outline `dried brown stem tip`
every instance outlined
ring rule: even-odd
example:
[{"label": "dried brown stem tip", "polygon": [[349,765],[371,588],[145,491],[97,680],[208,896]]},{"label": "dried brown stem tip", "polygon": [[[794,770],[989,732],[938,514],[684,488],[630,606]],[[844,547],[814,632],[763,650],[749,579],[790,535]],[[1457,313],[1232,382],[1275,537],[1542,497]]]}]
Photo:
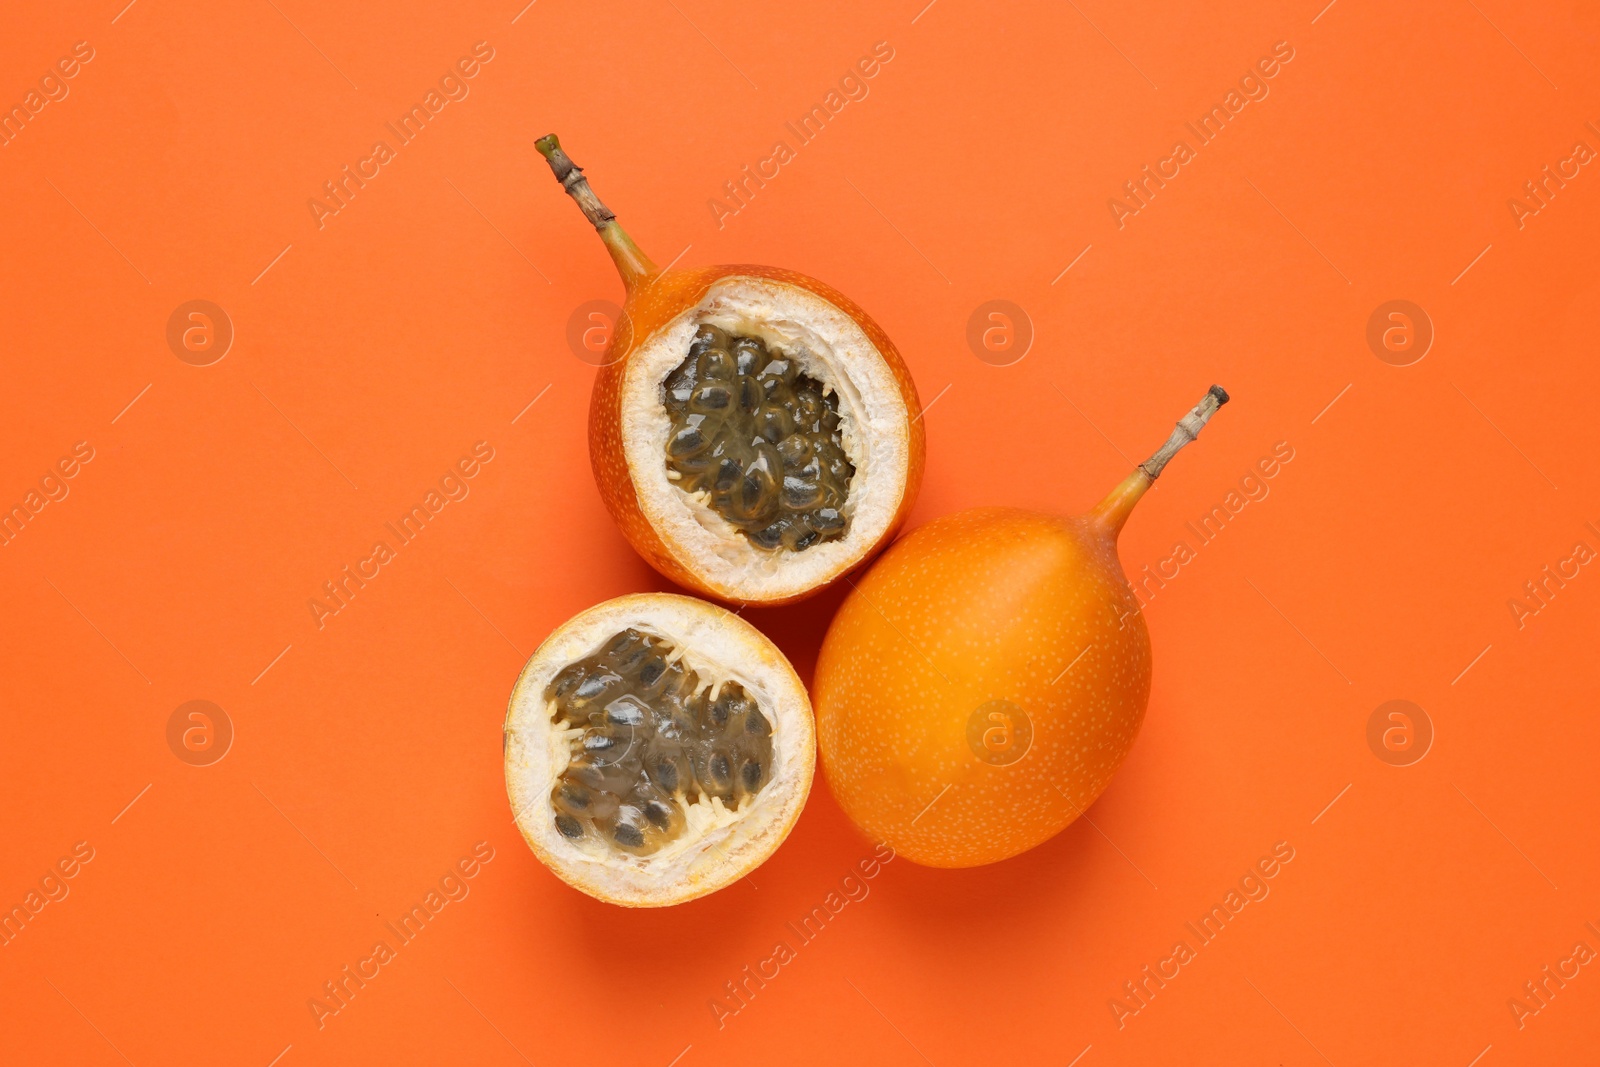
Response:
[{"label": "dried brown stem tip", "polygon": [[1166,443],[1149,459],[1139,467],[1152,481],[1156,479],[1169,461],[1180,449],[1196,439],[1200,431],[1218,409],[1230,399],[1228,394],[1220,385],[1213,385],[1199,403],[1179,421]]},{"label": "dried brown stem tip", "polygon": [[547,160],[555,177],[578,204],[587,219],[598,229],[617,218],[594,194],[582,173],[582,168],[576,165],[563,150],[556,135],[550,134],[537,139],[535,147]]}]

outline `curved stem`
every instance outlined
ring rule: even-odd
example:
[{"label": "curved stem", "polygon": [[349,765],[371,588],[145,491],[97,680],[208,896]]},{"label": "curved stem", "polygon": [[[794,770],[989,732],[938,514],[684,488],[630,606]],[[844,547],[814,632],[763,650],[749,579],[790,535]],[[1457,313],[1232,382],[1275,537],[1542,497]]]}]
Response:
[{"label": "curved stem", "polygon": [[1118,485],[1091,513],[1091,517],[1113,538],[1119,534],[1133,508],[1177,452],[1194,440],[1215,412],[1230,399],[1226,391],[1214,384],[1199,403],[1180,419],[1165,444]]},{"label": "curved stem", "polygon": [[550,134],[538,139],[535,146],[547,160],[555,176],[597,230],[618,269],[626,288],[630,290],[660,273],[659,269],[638,247],[616,221],[615,213],[605,206],[593,192],[581,170],[562,149],[556,135]]}]

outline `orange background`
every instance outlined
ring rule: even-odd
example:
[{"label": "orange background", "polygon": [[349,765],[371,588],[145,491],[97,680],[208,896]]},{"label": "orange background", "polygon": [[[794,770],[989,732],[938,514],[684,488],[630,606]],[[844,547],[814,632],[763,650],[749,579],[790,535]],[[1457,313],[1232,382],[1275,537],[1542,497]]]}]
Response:
[{"label": "orange background", "polygon": [[[1592,162],[1521,228],[1506,202],[1581,140],[1600,150],[1600,12],[1576,0],[1212,4],[741,4],[704,0],[370,5],[113,1],[18,7],[0,39],[0,103],[15,104],[81,39],[95,55],[0,153],[5,389],[0,392],[0,503],[9,509],[81,440],[95,455],[0,553],[5,757],[0,905],[17,905],[79,840],[95,854],[0,954],[0,1060],[10,1063],[886,1063],[1548,1064],[1591,1057],[1600,1031],[1600,967],[1588,965],[1520,1028],[1507,1002],[1583,941],[1600,950],[1596,689],[1600,575],[1587,565],[1520,629],[1507,601],[1581,540],[1600,550],[1600,477],[1593,468],[1600,175]],[[1129,573],[1156,562],[1280,440],[1296,457],[1147,607],[1157,663],[1150,712],[1133,756],[1090,816],[1031,854],[984,870],[934,871],[896,861],[722,1027],[709,1006],[870,852],[820,784],[791,839],[751,880],[669,912],[623,912],[570,891],[536,862],[513,829],[501,775],[500,720],[519,665],[557,623],[605,597],[664,586],[618,537],[591,484],[583,439],[591,368],[566,342],[573,309],[621,295],[607,256],[532,147],[552,129],[658,262],[774,262],[826,279],[867,307],[905,353],[928,409],[929,470],[913,523],[979,502],[1083,510],[1156,445],[1213,380],[1235,399],[1171,468],[1122,537]],[[306,604],[480,440],[495,456],[436,521],[320,630]],[[320,1029],[306,1003],[482,840],[495,855],[419,937]],[[1108,1004],[1280,840],[1296,857],[1198,958],[1120,1027]],[[1282,40],[1295,52],[1255,101],[1120,230],[1106,204]],[[318,227],[307,204],[481,40],[495,57],[345,208]],[[721,229],[708,203],[881,40],[895,58]],[[1437,735],[1420,763],[1388,766],[1367,747],[1367,718],[1391,698],[1419,704]],[[1437,334],[1423,360],[1393,367],[1367,347],[1367,317],[1391,298],[1422,306]],[[193,298],[220,304],[236,331],[225,359],[194,367],[167,347],[167,318]],[[1037,337],[1020,363],[992,366],[967,346],[968,317],[991,298],[1024,308]],[[236,735],[220,763],[186,765],[166,741],[173,709],[199,698],[224,708]],[[747,612],[808,675],[837,594],[787,610]]]}]

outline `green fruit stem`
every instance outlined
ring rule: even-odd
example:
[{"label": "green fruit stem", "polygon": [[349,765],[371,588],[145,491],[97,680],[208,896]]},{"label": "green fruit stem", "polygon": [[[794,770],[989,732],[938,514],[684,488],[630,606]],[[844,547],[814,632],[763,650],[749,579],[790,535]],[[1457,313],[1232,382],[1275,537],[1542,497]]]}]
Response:
[{"label": "green fruit stem", "polygon": [[1118,485],[1090,514],[1112,540],[1119,534],[1134,506],[1159,476],[1176,453],[1196,439],[1200,431],[1221,406],[1230,400],[1228,393],[1218,385],[1213,385],[1197,405],[1179,420],[1165,444]]},{"label": "green fruit stem", "polygon": [[660,273],[659,268],[640,249],[616,221],[615,213],[605,206],[593,192],[581,170],[563,150],[556,135],[549,134],[538,139],[535,146],[548,162],[555,177],[574,200],[600,235],[629,291]]}]

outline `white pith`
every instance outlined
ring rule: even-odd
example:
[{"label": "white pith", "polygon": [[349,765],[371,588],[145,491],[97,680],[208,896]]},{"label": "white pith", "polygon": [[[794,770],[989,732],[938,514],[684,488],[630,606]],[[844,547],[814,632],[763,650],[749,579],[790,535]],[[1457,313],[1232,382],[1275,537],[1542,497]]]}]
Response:
[{"label": "white pith", "polygon": [[[762,278],[730,275],[711,286],[704,298],[642,342],[629,359],[622,387],[622,443],[639,506],[670,553],[723,597],[734,601],[771,600],[803,593],[850,569],[872,550],[893,521],[905,493],[910,457],[910,418],[898,382],[874,344],[852,317],[807,289]],[[797,360],[802,372],[820,380],[838,400],[840,441],[855,470],[842,512],[847,521],[845,536],[798,551],[759,549],[710,507],[707,494],[687,494],[670,480],[664,456],[672,421],[662,402],[662,382],[687,354],[697,328],[705,322],[742,336],[755,336]]]},{"label": "white pith", "polygon": [[[661,906],[692,899],[728,885],[764,861],[786,836],[808,795],[814,768],[814,728],[808,696],[786,659],[765,637],[737,616],[706,602],[669,594],[637,594],[608,601],[576,616],[550,636],[528,661],[512,693],[505,728],[505,764],[508,792],[516,822],[535,854],[562,879],[599,899],[630,906]],[[630,627],[667,639],[686,668],[696,671],[703,685],[739,681],[772,724],[773,765],[768,782],[734,812],[715,799],[684,805],[687,825],[680,836],[650,856],[637,857],[588,834],[574,842],[556,830],[550,792],[570,761],[572,729],[554,723],[555,708],[544,692],[554,675],[569,664],[594,653],[615,634]]]}]

